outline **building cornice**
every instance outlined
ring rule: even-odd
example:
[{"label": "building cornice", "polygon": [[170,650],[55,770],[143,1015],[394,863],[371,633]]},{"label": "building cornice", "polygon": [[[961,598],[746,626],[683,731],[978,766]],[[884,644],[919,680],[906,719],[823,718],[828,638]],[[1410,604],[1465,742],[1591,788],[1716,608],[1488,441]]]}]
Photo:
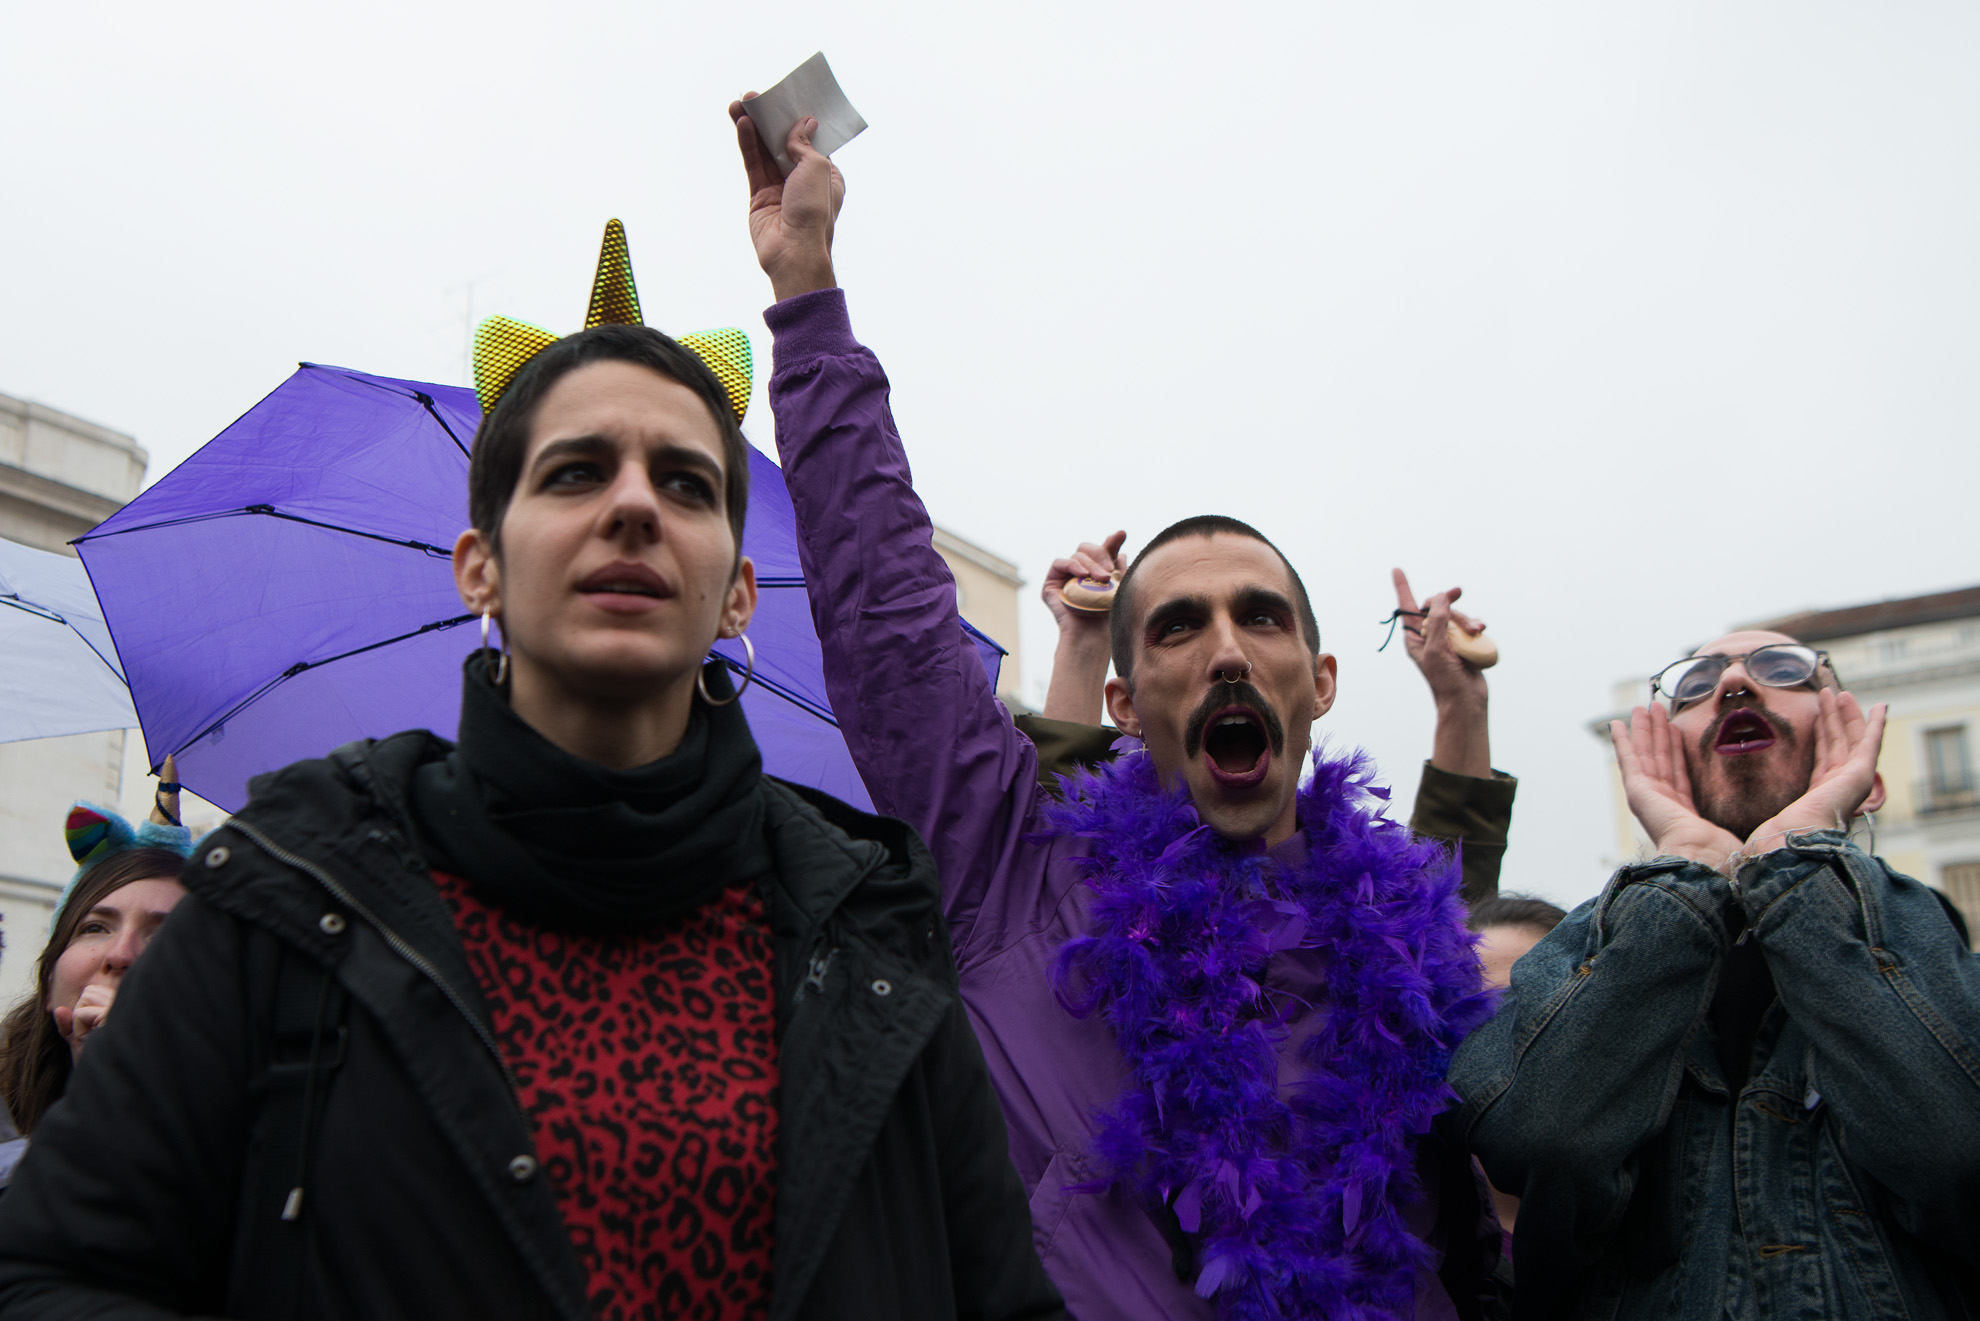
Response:
[{"label": "building cornice", "polygon": [[32,506],[81,520],[90,528],[100,523],[123,506],[120,502],[8,464],[0,464],[0,496],[10,496]]},{"label": "building cornice", "polygon": [[933,529],[933,545],[940,552],[953,555],[997,577],[1013,586],[1022,586],[1022,580],[1014,563],[1003,559],[936,525]]},{"label": "building cornice", "polygon": [[1941,665],[1922,667],[1916,670],[1872,671],[1851,677],[1848,689],[1860,695],[1877,692],[1887,688],[1911,687],[1944,680],[1980,675],[1980,657]]},{"label": "building cornice", "polygon": [[39,422],[127,452],[142,461],[148,460],[148,454],[132,436],[32,401],[0,394],[0,412],[12,413],[26,422]]},{"label": "building cornice", "polygon": [[53,904],[60,895],[65,885],[6,874],[0,874],[0,899],[20,899],[43,903]]}]

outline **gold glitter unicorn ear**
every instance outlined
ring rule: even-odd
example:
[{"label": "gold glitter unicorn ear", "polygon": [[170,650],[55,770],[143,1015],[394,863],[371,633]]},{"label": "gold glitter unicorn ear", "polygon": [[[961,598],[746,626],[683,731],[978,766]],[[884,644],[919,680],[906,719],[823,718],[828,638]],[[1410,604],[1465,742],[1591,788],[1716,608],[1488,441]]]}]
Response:
[{"label": "gold glitter unicorn ear", "polygon": [[607,221],[584,329],[589,329],[608,324],[643,325],[624,227],[618,219]]},{"label": "gold glitter unicorn ear", "polygon": [[484,321],[477,330],[474,341],[473,360],[476,393],[485,414],[491,412],[523,366],[538,353],[557,341],[559,337],[538,327],[503,316],[497,316]]},{"label": "gold glitter unicorn ear", "polygon": [[727,392],[736,421],[740,424],[744,418],[749,404],[753,379],[753,358],[748,336],[740,329],[726,328],[683,335],[677,342],[696,354],[710,369]]},{"label": "gold glitter unicorn ear", "polygon": [[[493,409],[525,364],[560,338],[544,329],[499,315],[484,322],[477,331],[474,346],[475,390],[485,414]],[[607,222],[584,329],[610,324],[643,325],[624,227],[618,219]],[[748,336],[739,329],[727,328],[680,336],[678,342],[698,356],[723,385],[738,424],[746,414],[753,381],[753,359]]]}]

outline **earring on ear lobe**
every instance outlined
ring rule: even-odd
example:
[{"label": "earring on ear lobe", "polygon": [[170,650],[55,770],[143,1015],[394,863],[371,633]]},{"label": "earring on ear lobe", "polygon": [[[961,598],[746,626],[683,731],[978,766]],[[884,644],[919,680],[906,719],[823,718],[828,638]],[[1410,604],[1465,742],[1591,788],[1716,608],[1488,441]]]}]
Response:
[{"label": "earring on ear lobe", "polygon": [[[498,688],[505,683],[508,676],[509,656],[506,645],[506,636],[504,632],[503,644],[498,661],[489,675],[490,681]],[[489,650],[489,638],[492,613],[492,608],[484,608],[480,622],[480,649],[484,651]]]},{"label": "earring on ear lobe", "polygon": [[[746,634],[740,633],[736,635],[744,645],[746,656],[746,671],[742,684],[736,688],[729,698],[720,700],[711,697],[705,682],[705,670],[696,671],[696,688],[703,701],[714,707],[727,706],[737,701],[753,680],[754,660],[754,648]],[[716,657],[725,665],[729,663],[724,658]]]}]

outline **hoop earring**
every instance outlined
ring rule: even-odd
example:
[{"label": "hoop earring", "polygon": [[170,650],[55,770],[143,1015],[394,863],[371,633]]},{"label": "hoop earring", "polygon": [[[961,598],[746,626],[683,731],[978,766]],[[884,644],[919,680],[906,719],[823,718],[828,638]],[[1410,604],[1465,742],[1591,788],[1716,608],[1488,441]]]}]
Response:
[{"label": "hoop earring", "polygon": [[[724,707],[737,701],[753,680],[754,658],[753,646],[746,634],[737,634],[738,639],[744,644],[746,655],[746,673],[743,681],[729,698],[722,700],[714,699],[710,694],[705,683],[705,670],[697,670],[696,687],[703,701],[712,707]],[[721,663],[729,664],[725,659]]]},{"label": "hoop earring", "polygon": [[[508,677],[509,657],[506,647],[506,636],[504,633],[503,644],[498,661],[489,677],[492,683],[498,687],[502,686]],[[486,651],[489,647],[489,638],[492,610],[485,607],[481,615],[480,628],[481,650]]]}]

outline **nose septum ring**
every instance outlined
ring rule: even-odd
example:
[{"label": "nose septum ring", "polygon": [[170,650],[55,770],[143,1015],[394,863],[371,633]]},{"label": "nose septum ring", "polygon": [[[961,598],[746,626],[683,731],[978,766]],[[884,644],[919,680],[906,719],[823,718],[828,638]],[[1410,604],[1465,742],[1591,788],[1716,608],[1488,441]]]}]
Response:
[{"label": "nose septum ring", "polygon": [[1236,684],[1247,678],[1253,668],[1251,663],[1246,662],[1243,669],[1234,676],[1230,671],[1222,669],[1219,673],[1222,680],[1228,684]]}]

